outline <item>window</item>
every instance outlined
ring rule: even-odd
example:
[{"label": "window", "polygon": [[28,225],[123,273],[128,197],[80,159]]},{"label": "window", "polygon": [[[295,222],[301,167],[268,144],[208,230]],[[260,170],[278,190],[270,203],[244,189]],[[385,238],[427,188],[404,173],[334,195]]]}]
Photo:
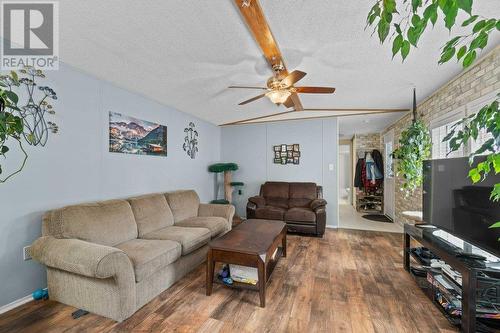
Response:
[{"label": "window", "polygon": [[[472,102],[467,105],[467,115],[471,115],[477,113],[480,109],[486,105],[490,104],[496,97],[497,92],[493,92]],[[478,149],[489,139],[493,138],[493,135],[490,133],[488,133],[484,130],[479,132],[477,140],[470,142],[469,151],[471,153],[475,152]],[[483,154],[487,154],[490,152],[486,152]]]},{"label": "window", "polygon": [[[498,91],[495,91],[487,95],[481,97],[457,109],[456,111],[448,113],[432,121],[430,125],[431,130],[432,148],[432,158],[434,159],[460,157],[467,156],[479,148],[488,140],[493,136],[485,131],[481,131],[476,141],[470,141],[466,147],[461,147],[459,150],[452,152],[449,147],[449,142],[442,143],[442,141],[446,135],[450,134],[453,125],[465,117],[476,113],[483,107],[491,103],[496,97]],[[455,128],[458,132],[462,127],[461,125]]]},{"label": "window", "polygon": [[[449,123],[436,127],[431,130],[432,142],[432,158],[435,159],[447,158],[460,157],[464,156],[463,147],[453,152],[452,153],[449,146],[449,142],[443,142],[443,138],[451,132],[452,128],[459,120],[456,120]],[[456,127],[456,131],[461,129],[461,125]]]},{"label": "window", "polygon": [[[492,138],[493,138],[493,135],[492,134],[487,132],[483,129],[478,133],[478,137],[477,140],[473,141],[471,141],[471,146],[470,144],[471,149],[470,152],[472,153],[476,151],[478,149],[487,141]],[[483,155],[488,154],[491,152],[487,151],[483,153]]]}]

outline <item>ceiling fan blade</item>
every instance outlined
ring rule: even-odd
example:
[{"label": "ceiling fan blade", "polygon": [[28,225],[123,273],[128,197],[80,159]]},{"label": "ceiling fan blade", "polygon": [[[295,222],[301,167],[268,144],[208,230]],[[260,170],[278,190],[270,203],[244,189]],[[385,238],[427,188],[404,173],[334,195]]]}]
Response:
[{"label": "ceiling fan blade", "polygon": [[258,89],[267,90],[267,88],[262,87],[246,86],[230,86],[227,88],[233,88],[250,89]]},{"label": "ceiling fan blade", "polygon": [[302,111],[304,109],[302,105],[298,95],[296,94],[298,93],[292,93],[292,95],[290,97],[293,102],[294,107],[295,111]]},{"label": "ceiling fan blade", "polygon": [[332,87],[295,87],[296,92],[299,93],[307,93],[326,94],[330,94],[334,93],[336,89]]},{"label": "ceiling fan blade", "polygon": [[274,37],[258,0],[247,1],[237,0],[233,1],[240,12],[254,38],[261,49],[271,68],[275,65],[280,64],[285,67],[282,73],[287,74],[285,64],[280,50]]},{"label": "ceiling fan blade", "polygon": [[301,71],[295,70],[292,72],[281,81],[284,84],[288,87],[291,86],[295,83],[302,79],[307,73]]},{"label": "ceiling fan blade", "polygon": [[262,94],[257,96],[242,102],[237,105],[244,105],[254,101],[261,98],[265,96],[267,94]]},{"label": "ceiling fan blade", "polygon": [[290,108],[294,106],[294,104],[290,95],[285,102],[283,104],[286,108]]}]

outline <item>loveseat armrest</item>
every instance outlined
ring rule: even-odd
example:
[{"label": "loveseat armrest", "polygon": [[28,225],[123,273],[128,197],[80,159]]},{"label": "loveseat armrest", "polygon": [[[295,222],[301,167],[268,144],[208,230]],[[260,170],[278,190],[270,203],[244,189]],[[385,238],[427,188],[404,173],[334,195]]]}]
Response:
[{"label": "loveseat armrest", "polygon": [[199,204],[198,217],[207,217],[214,216],[221,217],[227,220],[229,225],[227,230],[231,229],[232,222],[235,212],[235,206],[228,204]]},{"label": "loveseat armrest", "polygon": [[327,201],[323,199],[314,199],[310,204],[310,208],[314,211],[316,211],[320,209],[325,207],[327,203]]},{"label": "loveseat armrest", "polygon": [[33,259],[49,267],[88,277],[102,279],[114,277],[127,281],[135,281],[135,276],[132,264],[127,255],[122,251],[116,248],[88,242],[76,239],[60,239],[50,236],[44,236],[36,240],[31,247],[31,252]]},{"label": "loveseat armrest", "polygon": [[262,207],[266,205],[266,201],[264,197],[260,196],[253,196],[248,198],[248,201],[255,204],[257,208],[258,208]]}]

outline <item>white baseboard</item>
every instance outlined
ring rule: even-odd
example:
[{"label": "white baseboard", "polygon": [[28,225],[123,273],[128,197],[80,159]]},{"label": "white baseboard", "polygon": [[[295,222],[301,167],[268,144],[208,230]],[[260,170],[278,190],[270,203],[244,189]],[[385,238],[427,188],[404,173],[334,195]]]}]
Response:
[{"label": "white baseboard", "polygon": [[328,225],[326,225],[326,228],[333,229],[338,229],[338,226]]},{"label": "white baseboard", "polygon": [[10,303],[0,307],[0,314],[2,314],[9,311],[13,309],[29,302],[33,300],[32,294],[24,297],[14,301]]}]

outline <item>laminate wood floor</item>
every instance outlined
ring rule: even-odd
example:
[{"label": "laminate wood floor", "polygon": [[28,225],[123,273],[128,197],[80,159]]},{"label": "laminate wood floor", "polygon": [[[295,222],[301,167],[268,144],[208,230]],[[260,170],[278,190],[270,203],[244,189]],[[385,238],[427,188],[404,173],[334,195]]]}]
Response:
[{"label": "laminate wood floor", "polygon": [[142,308],[129,319],[120,323],[92,314],[73,321],[71,314],[75,308],[50,301],[33,301],[0,316],[0,332],[241,332],[456,332],[404,270],[402,264],[402,234],[350,230],[333,230],[329,229],[323,239],[288,235],[288,257],[280,259],[268,286],[266,308],[260,308],[258,292],[251,291],[237,291],[215,284],[212,296],[205,296],[205,264],[201,266]]}]

